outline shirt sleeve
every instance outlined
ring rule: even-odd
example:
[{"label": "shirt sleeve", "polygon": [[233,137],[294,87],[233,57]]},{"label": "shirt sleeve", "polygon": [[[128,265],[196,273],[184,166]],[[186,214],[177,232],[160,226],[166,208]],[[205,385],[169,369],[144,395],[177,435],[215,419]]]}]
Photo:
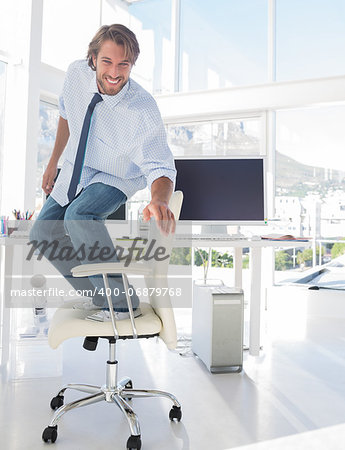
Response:
[{"label": "shirt sleeve", "polygon": [[164,126],[157,105],[153,98],[152,99],[150,107],[144,114],[143,125],[141,129],[142,138],[141,143],[141,149],[137,152],[136,163],[140,168],[146,178],[148,187],[150,189],[153,182],[160,177],[168,177],[175,185],[176,173],[175,165],[173,156],[167,142],[167,138]]},{"label": "shirt sleeve", "polygon": [[62,92],[61,95],[59,97],[59,113],[62,118],[66,120],[67,120],[66,109],[65,111],[64,97]]}]

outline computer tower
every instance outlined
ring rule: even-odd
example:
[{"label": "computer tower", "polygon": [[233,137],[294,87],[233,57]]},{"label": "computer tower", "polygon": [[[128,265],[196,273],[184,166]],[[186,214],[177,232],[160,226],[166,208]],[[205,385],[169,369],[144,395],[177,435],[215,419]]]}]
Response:
[{"label": "computer tower", "polygon": [[194,284],[193,289],[192,330],[192,350],[204,363],[210,372],[214,373],[235,372],[239,372],[242,370],[243,358],[243,331],[244,311],[243,290],[238,288],[233,288],[225,286],[217,286],[198,285]]}]

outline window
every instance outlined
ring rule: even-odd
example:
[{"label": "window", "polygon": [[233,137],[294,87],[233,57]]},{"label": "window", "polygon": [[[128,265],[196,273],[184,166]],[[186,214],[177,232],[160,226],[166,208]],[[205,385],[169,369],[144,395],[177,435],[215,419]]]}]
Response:
[{"label": "window", "polygon": [[132,71],[133,78],[147,90],[152,93],[165,93],[173,91],[174,75],[174,52],[171,41],[171,0],[148,0],[131,4],[129,8],[130,18],[129,28],[136,34],[141,51],[140,55],[137,62]]},{"label": "window", "polygon": [[[284,197],[287,201],[283,208],[277,208],[277,213],[284,220],[291,220],[299,230],[306,229],[306,235],[318,235],[324,237],[332,237],[344,235],[345,213],[339,209],[345,194],[345,159],[343,150],[345,146],[345,132],[343,126],[345,119],[345,105],[314,108],[307,108],[277,112],[276,195]],[[334,227],[328,218],[335,217],[342,220],[342,227]]]},{"label": "window", "polygon": [[240,156],[261,155],[265,154],[263,138],[264,133],[262,117],[251,117],[247,118],[239,118],[201,122],[196,122],[180,124],[172,124],[168,125],[168,141],[174,155],[177,156]]},{"label": "window", "polygon": [[[344,237],[345,223],[345,212],[342,206],[344,202],[345,190],[345,159],[344,155],[345,141],[345,131],[343,126],[345,119],[345,105],[277,111],[276,119],[277,128],[276,139],[276,217],[280,219],[280,223],[275,222],[277,228],[273,231],[283,234],[289,233],[294,235],[311,236],[319,240],[330,239],[334,240]],[[298,256],[298,251],[277,252],[276,262],[279,272],[275,278],[279,281],[291,275],[282,271],[299,267],[309,267],[312,263],[313,254],[310,249],[299,249],[302,255]],[[322,257],[325,262],[330,256],[330,251],[323,240],[321,254],[318,245],[316,253],[317,260]]]},{"label": "window", "polygon": [[219,0],[215,3],[209,1],[191,0],[181,0],[181,37],[180,62],[181,66],[180,79],[180,90],[187,91],[211,89],[240,85],[263,83],[267,81],[267,0]]},{"label": "window", "polygon": [[345,19],[345,4],[343,0],[277,0],[276,6],[277,34],[277,80],[279,81],[340,75],[345,73],[345,29],[344,25]]},{"label": "window", "polygon": [[[36,211],[40,211],[43,204],[43,196],[44,194],[41,187],[42,183],[42,177],[51,155],[55,140],[56,133],[59,116],[58,106],[44,101],[40,101],[40,108],[39,112],[40,118],[40,125],[38,139],[37,169],[36,196],[36,200],[35,205]],[[62,156],[59,165],[62,163],[63,155]]]}]

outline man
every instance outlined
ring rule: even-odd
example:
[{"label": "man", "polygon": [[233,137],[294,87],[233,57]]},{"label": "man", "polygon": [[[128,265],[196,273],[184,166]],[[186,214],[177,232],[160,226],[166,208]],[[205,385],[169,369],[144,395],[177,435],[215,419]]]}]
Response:
[{"label": "man", "polygon": [[[101,27],[90,43],[86,60],[75,61],[68,69],[59,104],[60,115],[54,148],[42,181],[42,190],[50,195],[43,207],[32,229],[30,238],[39,242],[45,239],[49,242],[57,240],[61,249],[68,247],[79,249],[82,244],[93,244],[96,238],[100,248],[114,248],[103,221],[137,191],[148,185],[151,190],[151,200],[143,212],[144,221],[154,218],[165,235],[175,230],[175,218],[167,205],[173,190],[176,173],[172,154],[167,144],[165,130],[156,104],[152,96],[130,78],[131,70],[139,54],[139,46],[134,33],[121,24]],[[75,278],[71,276],[71,268],[82,263],[90,263],[89,259],[80,260],[76,257],[68,260],[55,259],[51,261],[75,289],[97,289],[92,301],[83,307],[99,310],[87,318],[97,320],[109,320],[109,313],[103,309],[106,305],[105,296],[96,292],[104,287],[101,277]],[[118,320],[129,316],[121,276],[112,276],[108,282],[113,293],[117,287],[121,295],[111,297]],[[65,157],[60,174],[54,186],[58,162],[63,152]],[[134,293],[132,300],[136,314],[140,314],[138,297]],[[115,255],[111,261],[118,261]]]}]

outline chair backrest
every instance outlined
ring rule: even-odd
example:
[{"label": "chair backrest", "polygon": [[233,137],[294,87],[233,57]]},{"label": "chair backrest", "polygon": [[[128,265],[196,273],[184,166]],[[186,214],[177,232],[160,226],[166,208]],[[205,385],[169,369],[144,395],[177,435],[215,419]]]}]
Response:
[{"label": "chair backrest", "polygon": [[[161,247],[161,260],[154,258],[149,261],[152,271],[153,276],[145,276],[146,287],[150,288],[149,300],[155,312],[160,318],[162,322],[162,328],[160,336],[169,349],[174,349],[177,344],[177,337],[175,320],[169,293],[168,276],[167,278],[170,257],[173,246],[174,235],[164,236],[157,228],[155,221],[151,220],[149,231],[149,238],[148,242],[152,247],[152,254]],[[180,190],[173,193],[169,203],[169,207],[173,213],[176,221],[178,221],[182,205],[183,194]]]}]

